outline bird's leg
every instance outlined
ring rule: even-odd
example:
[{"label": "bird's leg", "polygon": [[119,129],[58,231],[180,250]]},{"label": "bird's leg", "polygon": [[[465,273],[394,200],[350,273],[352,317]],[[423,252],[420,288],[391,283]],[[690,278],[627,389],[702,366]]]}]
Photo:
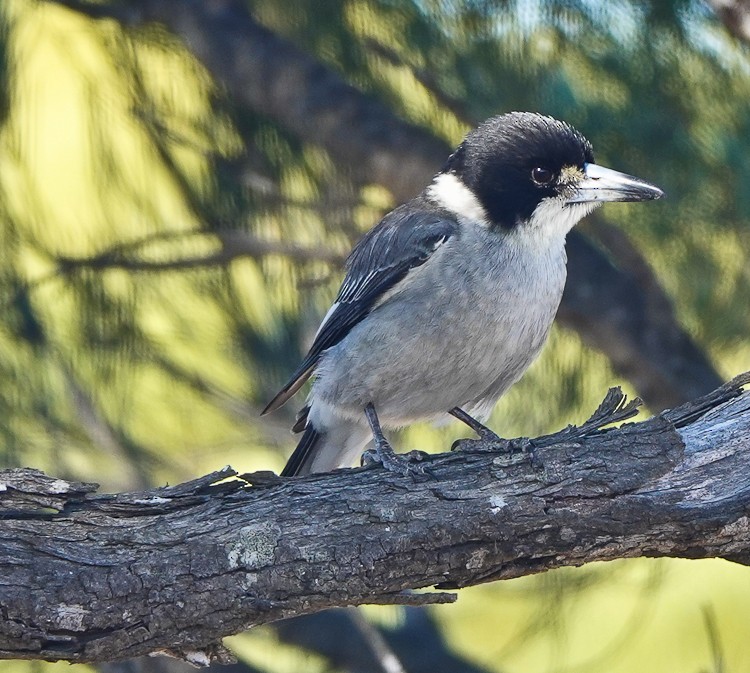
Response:
[{"label": "bird's leg", "polygon": [[364,412],[373,435],[374,441],[374,449],[369,449],[362,454],[362,465],[378,462],[387,470],[403,475],[424,476],[427,471],[426,466],[419,463],[427,454],[415,451],[403,456],[396,454],[384,435],[373,403],[369,403],[364,407]]},{"label": "bird's leg", "polygon": [[467,425],[479,436],[479,440],[456,440],[450,450],[459,450],[467,452],[500,451],[513,453],[519,451],[525,451],[532,447],[530,440],[523,438],[509,440],[500,437],[492,430],[478,421],[467,413],[458,407],[455,407],[448,412],[453,416]]},{"label": "bird's leg", "polygon": [[506,441],[499,437],[496,433],[486,426],[458,407],[455,407],[448,412],[453,416],[468,426],[478,435],[481,440],[489,442],[498,443]]}]

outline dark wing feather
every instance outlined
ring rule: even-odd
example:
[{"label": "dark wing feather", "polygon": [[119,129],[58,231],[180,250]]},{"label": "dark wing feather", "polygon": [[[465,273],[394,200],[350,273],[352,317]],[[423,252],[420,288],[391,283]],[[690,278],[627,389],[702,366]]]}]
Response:
[{"label": "dark wing feather", "polygon": [[319,329],[308,354],[292,375],[289,381],[261,413],[267,413],[281,406],[296,393],[312,373],[322,353],[342,340],[372,309],[380,297],[395,286],[413,269],[425,263],[437,248],[455,233],[458,225],[455,220],[428,210],[416,210],[408,205],[395,209],[361,239],[348,258],[346,265],[347,272],[333,307]]}]

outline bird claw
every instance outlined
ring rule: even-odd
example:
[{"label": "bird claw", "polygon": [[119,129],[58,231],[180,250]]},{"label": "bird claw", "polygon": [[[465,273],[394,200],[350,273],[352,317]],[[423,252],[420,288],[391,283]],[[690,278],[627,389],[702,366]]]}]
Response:
[{"label": "bird claw", "polygon": [[416,480],[422,479],[427,475],[434,476],[427,466],[421,463],[428,454],[421,451],[413,451],[407,454],[401,455],[396,454],[384,435],[373,404],[369,403],[364,407],[365,414],[373,434],[374,446],[363,453],[361,460],[362,465],[371,465],[378,462],[388,471],[404,476],[409,476]]},{"label": "bird claw", "polygon": [[379,464],[385,469],[402,476],[410,476],[415,479],[420,479],[426,476],[434,476],[428,466],[423,462],[429,454],[416,450],[401,455],[394,453],[390,445],[386,444],[387,448],[376,444],[376,446],[363,452],[360,463],[364,466]]}]

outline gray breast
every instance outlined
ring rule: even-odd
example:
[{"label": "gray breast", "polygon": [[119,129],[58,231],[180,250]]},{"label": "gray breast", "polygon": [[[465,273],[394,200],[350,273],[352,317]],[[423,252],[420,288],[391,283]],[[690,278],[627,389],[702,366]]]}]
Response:
[{"label": "gray breast", "polygon": [[452,407],[490,407],[521,375],[537,355],[546,338],[560,300],[565,279],[564,240],[552,245],[514,239],[512,235],[495,234],[479,227],[464,226],[460,236],[447,242],[428,263],[412,272],[400,291],[393,294],[352,330],[342,342],[323,355],[314,392],[352,418],[361,418],[363,405],[373,401],[384,425],[393,426],[440,417]]}]

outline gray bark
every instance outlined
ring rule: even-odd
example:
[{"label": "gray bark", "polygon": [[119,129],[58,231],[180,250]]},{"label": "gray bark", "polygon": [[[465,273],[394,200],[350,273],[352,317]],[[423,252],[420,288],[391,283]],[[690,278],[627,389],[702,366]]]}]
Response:
[{"label": "gray bark", "polygon": [[236,478],[229,468],[185,484],[129,494],[101,495],[94,485],[64,481],[25,468],[0,472],[0,657],[100,662],[163,651],[201,664],[228,658],[219,639],[255,625],[335,607],[368,603],[418,604],[453,601],[450,593],[411,594],[417,588],[451,589],[593,561],[640,556],[721,557],[747,564],[750,557],[750,392],[743,392],[749,373],[700,400],[636,424],[601,431],[601,425],[631,417],[635,409],[611,393],[589,423],[525,443],[526,450],[508,455],[478,441],[464,440],[458,450],[429,458],[430,477],[418,482],[372,466],[284,480],[265,472]]}]

